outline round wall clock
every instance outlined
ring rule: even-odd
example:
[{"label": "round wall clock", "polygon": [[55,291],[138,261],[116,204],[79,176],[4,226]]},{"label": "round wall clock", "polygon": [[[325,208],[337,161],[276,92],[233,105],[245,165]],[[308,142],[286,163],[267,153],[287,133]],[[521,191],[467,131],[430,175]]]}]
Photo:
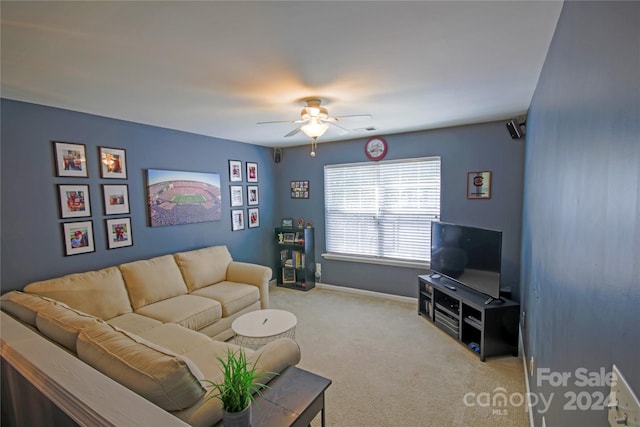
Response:
[{"label": "round wall clock", "polygon": [[365,153],[367,157],[371,160],[376,161],[381,160],[386,155],[387,149],[387,143],[383,138],[379,137],[372,137],[366,142],[365,147]]}]

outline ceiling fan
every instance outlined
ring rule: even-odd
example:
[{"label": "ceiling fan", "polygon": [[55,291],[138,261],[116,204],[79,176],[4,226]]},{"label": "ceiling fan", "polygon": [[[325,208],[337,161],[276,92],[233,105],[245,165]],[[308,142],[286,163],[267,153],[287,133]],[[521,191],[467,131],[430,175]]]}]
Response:
[{"label": "ceiling fan", "polygon": [[327,108],[321,106],[321,99],[317,98],[309,98],[305,100],[306,104],[302,109],[300,114],[301,118],[297,120],[274,121],[258,122],[258,124],[289,123],[301,124],[283,137],[290,137],[297,134],[301,131],[312,139],[311,156],[315,156],[315,150],[317,143],[317,139],[325,133],[330,126],[338,128],[339,135],[343,135],[351,131],[336,122],[344,118],[364,117],[368,118],[372,118],[371,114],[346,115],[329,117]]}]

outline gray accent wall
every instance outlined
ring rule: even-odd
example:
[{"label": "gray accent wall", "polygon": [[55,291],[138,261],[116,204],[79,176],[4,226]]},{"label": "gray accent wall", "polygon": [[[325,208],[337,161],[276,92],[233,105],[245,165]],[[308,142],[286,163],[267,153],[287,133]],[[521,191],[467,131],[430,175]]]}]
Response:
[{"label": "gray accent wall", "polygon": [[[608,396],[609,386],[583,386],[575,371],[582,369],[598,378],[601,368],[609,373],[615,363],[635,391],[640,394],[640,240],[640,2],[565,2],[528,115],[522,257],[522,298],[525,314],[523,334],[527,360],[533,356],[535,367],[530,382],[533,394],[553,400],[547,412],[540,405],[533,410],[535,425],[542,425],[542,416],[548,426],[608,426],[606,409],[596,406],[600,393]],[[553,384],[541,377],[542,370],[570,375],[565,386]],[[569,399],[582,392],[582,410]]]},{"label": "gray accent wall", "polygon": [[[274,206],[274,174],[270,149],[262,147],[75,112],[3,99],[2,104],[1,237],[2,291],[20,289],[30,282],[76,272],[88,271],[135,260],[218,244],[226,244],[235,260],[270,265],[273,257],[271,249]],[[221,179],[222,217],[219,221],[163,227],[149,227],[146,200],[146,172],[147,168],[219,173]],[[89,188],[96,252],[65,257],[62,236],[62,223],[84,219],[60,220],[57,184],[88,184]],[[228,159],[246,161],[257,162],[259,166],[259,179],[261,227],[231,232]],[[107,250],[105,219],[116,216],[104,216],[101,184],[128,184],[131,213],[131,217],[133,246]],[[89,178],[56,177],[52,140],[86,144]],[[126,149],[128,180],[101,179],[98,167],[98,145]]]}]

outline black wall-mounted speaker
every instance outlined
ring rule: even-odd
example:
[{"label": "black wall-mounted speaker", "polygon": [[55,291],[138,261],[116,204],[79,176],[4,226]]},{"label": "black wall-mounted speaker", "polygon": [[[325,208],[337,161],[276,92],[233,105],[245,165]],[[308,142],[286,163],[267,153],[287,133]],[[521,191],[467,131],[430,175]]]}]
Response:
[{"label": "black wall-mounted speaker", "polygon": [[282,150],[279,148],[275,148],[273,154],[274,160],[277,164],[278,163],[281,161],[282,155]]},{"label": "black wall-mounted speaker", "polygon": [[505,124],[512,138],[515,139],[521,138],[524,134],[523,130],[521,129],[520,124],[516,121],[518,120],[511,120]]}]

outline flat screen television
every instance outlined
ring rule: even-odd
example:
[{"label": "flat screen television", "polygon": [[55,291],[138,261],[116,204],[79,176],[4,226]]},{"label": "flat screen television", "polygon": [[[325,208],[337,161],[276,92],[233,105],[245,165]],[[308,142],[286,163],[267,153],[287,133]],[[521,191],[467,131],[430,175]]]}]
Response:
[{"label": "flat screen television", "polygon": [[431,231],[431,268],[432,274],[438,274],[448,278],[490,297],[487,303],[500,298],[501,260],[502,232],[498,231],[441,222],[432,222]]}]

